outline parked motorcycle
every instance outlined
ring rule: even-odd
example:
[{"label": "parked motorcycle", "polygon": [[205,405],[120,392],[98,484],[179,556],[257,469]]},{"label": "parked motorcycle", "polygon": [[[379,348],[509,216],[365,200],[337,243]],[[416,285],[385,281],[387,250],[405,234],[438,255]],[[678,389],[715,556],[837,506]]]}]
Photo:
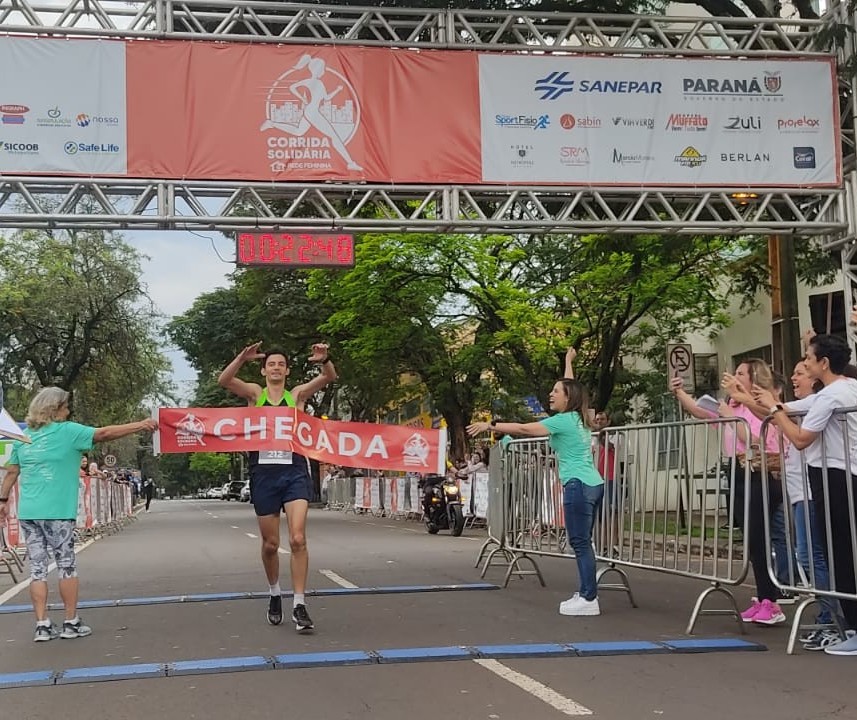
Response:
[{"label": "parked motorcycle", "polygon": [[442,529],[449,529],[455,538],[462,534],[465,520],[463,510],[460,491],[454,481],[442,475],[429,475],[419,481],[419,486],[422,491],[424,518],[428,534],[436,534]]}]

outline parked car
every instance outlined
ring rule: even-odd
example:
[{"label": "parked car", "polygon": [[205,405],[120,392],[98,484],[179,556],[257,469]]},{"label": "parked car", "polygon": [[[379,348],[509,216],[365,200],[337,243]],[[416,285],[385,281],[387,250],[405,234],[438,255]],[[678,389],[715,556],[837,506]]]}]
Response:
[{"label": "parked car", "polygon": [[231,481],[223,486],[223,498],[228,501],[235,500],[240,500],[241,492],[244,485],[243,481],[238,480],[236,481]]},{"label": "parked car", "polygon": [[214,487],[207,490],[206,497],[209,499],[223,499],[223,491],[222,487]]},{"label": "parked car", "polygon": [[250,484],[248,480],[242,486],[239,498],[240,502],[249,502],[251,499],[250,488]]}]

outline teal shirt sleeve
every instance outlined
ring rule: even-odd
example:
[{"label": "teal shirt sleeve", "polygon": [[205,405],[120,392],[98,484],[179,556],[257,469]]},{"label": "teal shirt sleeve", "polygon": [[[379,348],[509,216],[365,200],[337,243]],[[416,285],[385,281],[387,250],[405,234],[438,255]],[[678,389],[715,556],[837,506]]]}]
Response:
[{"label": "teal shirt sleeve", "polygon": [[64,430],[67,436],[69,442],[75,450],[83,452],[92,449],[94,442],[94,436],[96,428],[72,422],[66,422],[64,425]]},{"label": "teal shirt sleeve", "polygon": [[545,427],[552,434],[561,430],[568,419],[562,417],[561,412],[552,416],[538,420],[539,423]]},{"label": "teal shirt sleeve", "polygon": [[12,449],[9,461],[8,462],[9,465],[21,465],[18,456],[18,448],[21,441],[14,441],[12,444]]}]

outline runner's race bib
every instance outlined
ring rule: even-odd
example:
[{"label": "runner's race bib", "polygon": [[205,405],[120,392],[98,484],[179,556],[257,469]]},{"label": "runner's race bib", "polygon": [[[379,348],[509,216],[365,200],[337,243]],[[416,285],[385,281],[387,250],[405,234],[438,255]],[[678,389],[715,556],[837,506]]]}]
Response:
[{"label": "runner's race bib", "polygon": [[274,450],[268,450],[266,451],[260,451],[258,462],[261,465],[292,465],[292,451]]}]

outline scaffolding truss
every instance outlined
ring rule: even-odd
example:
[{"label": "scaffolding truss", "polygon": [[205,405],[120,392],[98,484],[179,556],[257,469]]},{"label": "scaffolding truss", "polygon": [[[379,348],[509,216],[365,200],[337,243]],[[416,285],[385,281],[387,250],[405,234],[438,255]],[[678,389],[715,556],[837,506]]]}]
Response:
[{"label": "scaffolding truss", "polygon": [[323,227],[356,231],[415,232],[656,232],[686,234],[730,234],[790,232],[799,226],[814,234],[829,234],[839,231],[845,211],[843,194],[838,190],[776,191],[747,194],[725,189],[677,195],[675,189],[635,189],[602,191],[551,187],[495,188],[488,186],[379,186],[362,184],[326,183],[288,186],[259,183],[159,182],[124,180],[108,181],[11,177],[0,179],[0,227],[79,227],[158,229],[246,227],[255,225],[266,228]]},{"label": "scaffolding truss", "polygon": [[[797,233],[831,238],[854,236],[850,208],[854,202],[844,189],[612,188],[608,190],[565,186],[491,186],[267,183],[65,177],[0,176],[0,227],[73,227],[161,229],[243,227],[332,227],[355,231],[482,232],[652,232],[694,234]],[[245,0],[68,0],[65,5],[27,0],[0,0],[0,33],[37,36],[191,40],[290,44],[345,45],[497,51],[679,56],[755,57],[828,57],[833,53],[831,23],[851,21],[842,8],[819,20],[792,18],[687,18],[654,16],[370,7]],[[842,126],[846,160],[854,151],[854,92],[849,82],[842,85]],[[840,61],[848,58],[850,50],[839,50]]]}]

